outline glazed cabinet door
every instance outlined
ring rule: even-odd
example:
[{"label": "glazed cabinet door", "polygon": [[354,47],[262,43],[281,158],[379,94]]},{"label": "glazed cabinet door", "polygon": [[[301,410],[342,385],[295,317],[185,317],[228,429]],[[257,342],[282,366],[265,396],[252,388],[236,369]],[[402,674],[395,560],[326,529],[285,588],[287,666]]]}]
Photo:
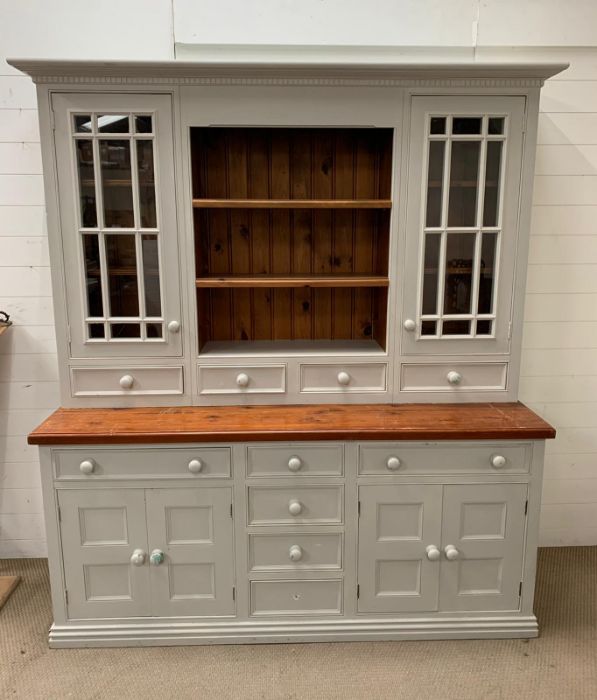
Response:
[{"label": "glazed cabinet door", "polygon": [[58,490],[58,499],[68,618],[84,618],[129,617],[147,616],[151,614],[145,509],[145,497],[143,489],[90,489],[86,490]]},{"label": "glazed cabinet door", "polygon": [[521,175],[525,98],[493,96],[414,96],[412,100],[408,172],[407,235],[402,323],[402,353],[436,355],[494,353],[506,354],[509,350],[509,334],[518,229],[519,192]]},{"label": "glazed cabinet door", "polygon": [[205,488],[179,489],[151,489],[147,491],[147,515],[152,605],[154,616],[202,616],[233,615],[235,610],[234,593],[232,494],[230,488]]},{"label": "glazed cabinet door", "polygon": [[182,354],[180,282],[175,202],[172,97],[168,95],[78,94],[52,95],[65,283],[71,357],[76,358],[145,357],[176,357]]},{"label": "glazed cabinet door", "polygon": [[526,521],[527,484],[479,484],[475,485],[449,485],[444,487],[444,499],[442,533],[442,561],[440,579],[440,607],[441,611],[515,610],[519,608]]},{"label": "glazed cabinet door", "polygon": [[359,598],[358,611],[374,613],[432,611],[438,608],[438,590],[441,529],[442,485],[368,485],[359,487],[359,555],[358,570]]}]

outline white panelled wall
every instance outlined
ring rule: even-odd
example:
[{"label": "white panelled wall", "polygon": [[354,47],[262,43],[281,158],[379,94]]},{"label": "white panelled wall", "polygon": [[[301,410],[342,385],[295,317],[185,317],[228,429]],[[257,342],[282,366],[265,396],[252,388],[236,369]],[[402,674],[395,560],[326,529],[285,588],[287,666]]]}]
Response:
[{"label": "white panelled wall", "polygon": [[521,399],[555,425],[559,436],[547,446],[541,541],[543,545],[597,544],[597,36],[597,3],[587,0],[532,2],[528,0],[375,0],[307,0],[297,5],[270,0],[108,0],[95,4],[55,0],[49,16],[46,2],[0,0],[0,308],[11,314],[15,326],[0,338],[0,557],[44,556],[45,548],[36,449],[26,446],[26,433],[58,406],[59,400],[35,93],[32,83],[3,62],[5,56],[154,59],[193,55],[193,45],[204,43],[347,44],[448,47],[453,60],[474,55],[489,59],[511,56],[571,62],[571,68],[548,83],[542,94],[523,352]]}]

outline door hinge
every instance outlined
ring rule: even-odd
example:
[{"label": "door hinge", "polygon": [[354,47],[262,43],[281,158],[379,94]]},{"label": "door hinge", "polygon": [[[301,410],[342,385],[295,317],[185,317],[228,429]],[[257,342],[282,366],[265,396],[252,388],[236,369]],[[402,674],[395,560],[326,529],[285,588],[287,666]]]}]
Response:
[{"label": "door hinge", "polygon": [[509,322],[508,327],[508,340],[511,340],[512,334],[512,322]]},{"label": "door hinge", "polygon": [[56,126],[55,123],[55,114],[53,109],[51,109],[50,112],[50,126],[52,131],[55,131]]},{"label": "door hinge", "polygon": [[528,511],[528,500],[526,500],[525,503],[525,507],[524,512],[525,516],[527,515]]},{"label": "door hinge", "polygon": [[61,523],[62,521],[61,509],[59,505],[57,508],[58,520],[58,522]]},{"label": "door hinge", "polygon": [[69,601],[68,591],[66,588],[64,591],[64,595],[65,603],[67,606]]},{"label": "door hinge", "polygon": [[236,591],[235,587],[232,587],[232,598],[234,602],[236,598]]},{"label": "door hinge", "polygon": [[67,325],[67,340],[69,347],[70,348],[72,340],[71,335],[71,330],[70,325]]},{"label": "door hinge", "polygon": [[358,504],[358,515],[360,518],[361,512],[361,503],[359,499]]},{"label": "door hinge", "polygon": [[361,598],[360,597],[360,584],[357,584],[357,599]]},{"label": "door hinge", "polygon": [[520,580],[519,589],[519,597],[521,597],[522,593],[523,582],[521,581]]},{"label": "door hinge", "polygon": [[230,507],[230,517],[233,518],[233,505],[231,502]]}]

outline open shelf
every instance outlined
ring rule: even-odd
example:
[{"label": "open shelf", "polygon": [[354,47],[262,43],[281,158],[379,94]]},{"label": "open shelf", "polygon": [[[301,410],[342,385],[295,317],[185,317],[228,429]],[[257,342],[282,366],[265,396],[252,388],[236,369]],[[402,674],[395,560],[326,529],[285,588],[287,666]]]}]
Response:
[{"label": "open shelf", "polygon": [[391,200],[379,199],[348,199],[344,200],[338,199],[193,199],[193,207],[200,209],[390,209],[392,205]]},{"label": "open shelf", "polygon": [[269,275],[258,277],[253,276],[241,277],[204,277],[196,279],[196,287],[201,288],[302,288],[332,288],[381,287],[389,287],[389,281],[387,277],[358,275],[340,276],[284,276]]}]

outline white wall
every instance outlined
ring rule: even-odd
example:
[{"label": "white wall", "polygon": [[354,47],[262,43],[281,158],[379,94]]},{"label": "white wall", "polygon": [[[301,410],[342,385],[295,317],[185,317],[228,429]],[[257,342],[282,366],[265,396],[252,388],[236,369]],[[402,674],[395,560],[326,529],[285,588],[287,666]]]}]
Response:
[{"label": "white wall", "polygon": [[597,544],[597,34],[597,4],[591,0],[373,0],[251,0],[105,0],[94,4],[63,0],[53,0],[51,14],[42,0],[0,0],[0,308],[11,313],[15,326],[0,338],[0,556],[43,556],[45,549],[36,449],[26,446],[25,434],[58,405],[57,376],[35,97],[31,82],[4,63],[5,56],[156,59],[193,54],[193,43],[356,44],[449,47],[452,56],[516,57],[522,54],[548,60],[570,60],[572,69],[547,84],[542,97],[525,327],[521,398],[558,427],[558,438],[548,444],[541,539],[543,544]]}]

